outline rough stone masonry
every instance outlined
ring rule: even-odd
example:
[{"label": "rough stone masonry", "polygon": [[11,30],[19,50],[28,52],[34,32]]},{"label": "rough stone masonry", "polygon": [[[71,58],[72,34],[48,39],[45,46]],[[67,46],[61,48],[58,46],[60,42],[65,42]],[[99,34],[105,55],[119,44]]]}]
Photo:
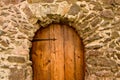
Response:
[{"label": "rough stone masonry", "polygon": [[86,68],[85,80],[120,80],[120,0],[26,0],[0,0],[0,80],[32,80],[32,69],[31,67],[32,63],[30,60],[30,54],[31,42],[33,38],[36,31],[42,27],[46,27],[48,25],[52,23],[60,23],[68,25],[74,28],[79,35],[83,40],[84,45],[85,49],[85,60]]}]

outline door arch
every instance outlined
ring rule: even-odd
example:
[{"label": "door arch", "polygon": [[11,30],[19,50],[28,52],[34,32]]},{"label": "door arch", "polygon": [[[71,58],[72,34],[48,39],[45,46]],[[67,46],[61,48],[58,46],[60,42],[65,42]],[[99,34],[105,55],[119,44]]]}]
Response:
[{"label": "door arch", "polygon": [[31,59],[33,63],[32,65],[33,71],[33,80],[84,80],[84,53],[82,42],[80,38],[73,28],[70,27],[65,25],[56,24],[52,24],[45,28],[42,28],[38,31],[37,31],[32,43],[31,55]]}]

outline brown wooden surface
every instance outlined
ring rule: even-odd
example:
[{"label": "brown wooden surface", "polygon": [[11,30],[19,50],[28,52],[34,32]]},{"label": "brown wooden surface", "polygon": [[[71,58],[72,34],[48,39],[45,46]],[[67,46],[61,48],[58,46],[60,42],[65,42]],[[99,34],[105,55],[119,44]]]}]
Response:
[{"label": "brown wooden surface", "polygon": [[65,25],[53,24],[48,27],[41,29],[38,31],[37,32],[34,38],[34,39],[38,38],[43,39],[50,39],[54,38],[57,40],[37,41],[33,42],[32,49],[31,48],[31,53],[33,65],[32,64],[33,70],[33,80],[84,80],[84,63],[83,46],[81,40],[76,32],[72,28]]}]

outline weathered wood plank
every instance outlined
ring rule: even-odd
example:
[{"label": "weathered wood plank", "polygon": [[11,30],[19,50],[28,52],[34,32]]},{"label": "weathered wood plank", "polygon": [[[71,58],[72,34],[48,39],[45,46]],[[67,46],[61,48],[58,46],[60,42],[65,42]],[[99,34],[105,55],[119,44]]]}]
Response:
[{"label": "weathered wood plank", "polygon": [[[55,54],[56,54],[54,50],[55,50],[55,42],[54,41],[50,41],[50,48],[51,60],[51,80],[55,80],[55,68],[56,70],[55,65],[56,65],[55,62]],[[54,28],[54,26],[52,24],[50,27],[50,38],[51,38],[55,37]]]},{"label": "weathered wood plank", "polygon": [[[56,75],[54,76],[56,76],[55,80],[64,80],[64,57],[63,44],[63,34],[62,27],[61,26],[56,24],[55,26],[54,24],[54,29],[55,37],[57,40],[55,42],[55,47],[56,59],[55,57],[56,61],[55,59],[56,65],[55,64],[56,69],[56,73],[55,71]],[[59,44],[59,45],[58,46],[58,44]]]},{"label": "weathered wood plank", "polygon": [[[49,65],[49,57],[47,56],[50,56],[49,45],[49,41],[45,42],[43,41],[39,41],[41,42],[34,42],[33,45],[36,45],[34,49],[33,47],[33,51],[34,51],[36,52],[32,54],[32,60],[34,60],[35,61],[33,67],[33,69],[37,70],[33,72],[36,73],[34,75],[34,77],[35,75],[34,80],[40,80],[38,79],[43,80],[48,80],[49,76],[49,71],[48,73],[49,69],[48,71]],[[42,31],[38,31],[35,37],[36,38],[49,38],[49,28],[47,29],[48,28],[44,29],[40,30]],[[47,33],[44,33],[45,32]]]},{"label": "weathered wood plank", "polygon": [[65,43],[64,44],[65,48],[64,46],[65,58],[65,80],[75,80],[74,75],[74,46],[73,37],[73,33],[71,32],[73,32],[71,28],[69,28],[66,26],[64,26],[64,34],[65,32],[64,36],[65,40],[64,41]]},{"label": "weathered wood plank", "polygon": [[75,73],[76,77],[75,75],[76,80],[84,80],[84,60],[83,49],[83,45],[81,39],[78,37],[80,36],[75,33],[74,34],[74,38],[73,36],[74,40],[75,52]]}]

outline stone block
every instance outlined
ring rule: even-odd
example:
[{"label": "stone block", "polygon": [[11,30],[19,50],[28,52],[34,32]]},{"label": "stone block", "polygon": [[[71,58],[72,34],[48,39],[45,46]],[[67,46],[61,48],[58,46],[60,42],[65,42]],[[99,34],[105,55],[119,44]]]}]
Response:
[{"label": "stone block", "polygon": [[96,66],[105,67],[114,68],[112,69],[116,68],[117,65],[115,61],[109,59],[104,57],[95,57],[91,56],[90,58],[89,56],[87,62],[95,67]]},{"label": "stone block", "polygon": [[92,3],[94,4],[93,10],[95,10],[102,11],[103,9],[101,4],[96,2]]},{"label": "stone block", "polygon": [[6,17],[10,15],[9,12],[5,12],[4,10],[4,12],[2,11],[0,15]]},{"label": "stone block", "polygon": [[70,15],[74,15],[78,14],[80,10],[80,6],[76,5],[78,4],[73,4],[70,9],[68,13]]},{"label": "stone block", "polygon": [[90,19],[95,17],[97,15],[95,13],[91,13],[87,15],[83,21],[90,20]]},{"label": "stone block", "polygon": [[[120,47],[116,47],[116,50],[120,51]],[[120,56],[119,54],[119,58],[120,60]]]},{"label": "stone block", "polygon": [[95,50],[91,50],[86,53],[87,54],[89,55],[87,56],[99,57],[97,56],[103,55],[103,53],[99,51]]},{"label": "stone block", "polygon": [[17,4],[23,1],[26,1],[24,0],[3,0],[5,4]]},{"label": "stone block", "polygon": [[111,35],[112,37],[114,39],[120,36],[118,32],[114,31],[114,33],[113,31]]},{"label": "stone block", "polygon": [[9,80],[25,80],[25,70],[23,69],[11,68],[10,71]]},{"label": "stone block", "polygon": [[25,6],[23,9],[23,11],[27,16],[29,18],[33,17],[33,14],[28,6]]},{"label": "stone block", "polygon": [[115,15],[114,14],[112,10],[108,9],[109,10],[105,10],[101,12],[101,16],[108,19],[113,19]]},{"label": "stone block", "polygon": [[[83,29],[85,29],[89,23],[90,22],[85,21],[82,23],[78,24],[78,26],[79,26]],[[85,33],[89,31],[84,31],[86,30],[82,31]],[[92,30],[90,28],[87,30]]]},{"label": "stone block", "polygon": [[78,0],[56,0],[56,2],[68,1],[66,2],[70,3],[74,3]]},{"label": "stone block", "polygon": [[[74,3],[78,0],[66,0],[68,3]],[[63,1],[64,1],[64,0],[63,0]]]},{"label": "stone block", "polygon": [[83,19],[82,18],[86,17],[85,13],[81,12],[79,16],[79,20]]},{"label": "stone block", "polygon": [[89,49],[93,49],[97,50],[103,47],[102,46],[102,45],[95,44],[93,45],[89,45],[85,48]]},{"label": "stone block", "polygon": [[25,58],[24,57],[14,56],[9,56],[7,60],[10,62],[19,63],[24,63],[25,62]]},{"label": "stone block", "polygon": [[1,41],[0,44],[5,47],[8,47],[10,45],[6,42],[8,41]]},{"label": "stone block", "polygon": [[98,71],[94,74],[97,76],[102,77],[109,77],[114,76],[114,73],[110,72],[112,71],[108,71],[102,70],[104,71]]},{"label": "stone block", "polygon": [[5,32],[1,30],[0,31],[0,36],[4,34],[5,34]]},{"label": "stone block", "polygon": [[52,7],[52,5],[50,9],[52,14],[56,14],[56,10],[57,12],[57,14],[62,15],[64,15],[68,13],[70,9],[70,5],[66,2],[62,2],[58,5],[60,6],[56,5]]},{"label": "stone block", "polygon": [[50,3],[54,2],[54,0],[41,0],[46,3]]},{"label": "stone block", "polygon": [[115,4],[115,1],[113,0],[101,0],[101,2],[103,2],[105,4],[110,5]]},{"label": "stone block", "polygon": [[102,21],[102,19],[98,17],[97,17],[93,19],[91,23],[92,27],[94,27]]},{"label": "stone block", "polygon": [[42,1],[40,0],[27,0],[27,2],[32,3],[36,3]]},{"label": "stone block", "polygon": [[114,48],[116,46],[116,42],[114,40],[109,44],[109,48]]},{"label": "stone block", "polygon": [[110,22],[106,20],[107,21],[103,21],[101,24],[101,26],[106,26],[110,24]]},{"label": "stone block", "polygon": [[36,3],[40,2],[43,3],[41,2],[46,3],[51,3],[55,0],[26,0],[30,3]]}]

